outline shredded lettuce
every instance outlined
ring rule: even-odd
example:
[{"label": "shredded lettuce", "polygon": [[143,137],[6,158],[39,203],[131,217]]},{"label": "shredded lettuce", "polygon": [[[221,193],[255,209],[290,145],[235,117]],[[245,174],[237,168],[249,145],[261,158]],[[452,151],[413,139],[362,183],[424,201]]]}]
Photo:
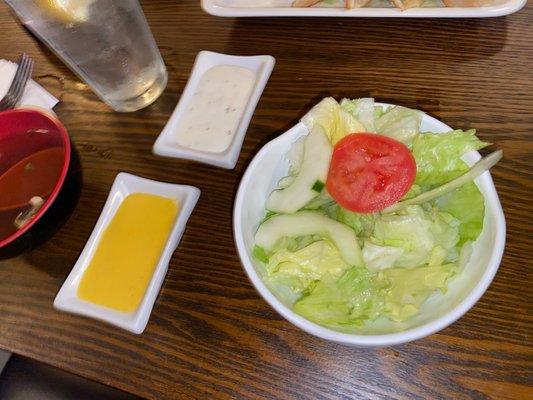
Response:
[{"label": "shredded lettuce", "polygon": [[341,100],[340,106],[347,111],[359,121],[362,123],[365,128],[366,132],[375,132],[374,119],[374,98],[363,98],[351,100],[345,98]]},{"label": "shredded lettuce", "polygon": [[419,136],[420,127],[423,115],[421,111],[411,109],[399,106],[395,106],[389,108],[380,115],[375,122],[375,131],[383,135],[388,136],[405,144],[410,146],[414,139]]},{"label": "shredded lettuce", "polygon": [[257,260],[263,263],[267,263],[269,259],[268,253],[267,253],[265,249],[257,245],[255,245],[252,251],[252,257]]},{"label": "shredded lettuce", "polygon": [[416,161],[417,167],[417,172],[415,183],[426,188],[432,188],[443,184],[459,176],[468,170],[467,164],[461,160],[461,156],[471,151],[481,149],[489,144],[479,140],[475,135],[475,130],[472,129],[467,131],[457,130],[439,134],[427,133],[417,136],[413,142],[412,153]]},{"label": "shredded lettuce", "polygon": [[301,293],[307,289],[311,283],[321,279],[327,274],[329,278],[338,279],[349,266],[342,258],[336,247],[330,242],[326,240],[321,240],[312,243],[302,249],[295,251],[283,249],[274,253],[268,260],[266,268],[270,278],[273,283],[287,286],[295,293]]},{"label": "shredded lettuce", "polygon": [[371,242],[380,246],[399,247],[405,251],[395,260],[394,267],[414,268],[428,263],[434,247],[439,246],[446,250],[454,249],[459,240],[458,227],[459,223],[451,214],[440,213],[436,210],[425,211],[421,206],[409,206],[397,214],[385,214],[376,220],[374,231],[371,238]]},{"label": "shredded lettuce", "polygon": [[385,111],[384,107],[382,106],[375,106],[374,109],[374,121],[378,119],[382,116]]},{"label": "shredded lettuce", "polygon": [[466,241],[475,241],[481,232],[483,227],[484,209],[485,211],[483,196],[476,185],[472,181],[453,191],[441,197],[435,201],[439,209],[450,214],[457,219],[459,226],[459,237],[460,235],[459,245],[463,245]]},{"label": "shredded lettuce", "polygon": [[309,294],[303,297],[294,304],[294,311],[308,319],[322,325],[338,328],[353,326],[360,326],[367,320],[374,320],[380,313],[384,304],[380,289],[384,284],[378,280],[376,275],[364,267],[351,267],[338,281],[327,277],[316,283]]},{"label": "shredded lettuce", "polygon": [[351,211],[344,208],[337,204],[335,207],[334,217],[336,220],[349,226],[355,231],[358,236],[369,237],[373,230],[376,217],[376,214],[362,214]]},{"label": "shredded lettuce", "polygon": [[395,266],[411,268],[419,266],[427,262],[431,251],[435,244],[435,241],[431,232],[431,220],[427,218],[423,210],[420,206],[409,206],[401,214],[393,215],[384,215],[376,221],[374,230],[371,240],[373,243],[381,246],[389,246],[402,248],[404,252],[395,263]]},{"label": "shredded lettuce", "polygon": [[384,307],[383,314],[393,320],[399,322],[404,321],[418,313],[420,307],[425,300],[438,289],[442,292],[446,292],[446,283],[455,273],[457,268],[452,264],[428,266],[411,269],[396,268],[392,269],[388,269],[380,273],[382,278],[386,280],[390,285],[385,294]]},{"label": "shredded lettuce", "polygon": [[376,273],[361,267],[353,267],[347,270],[341,278],[337,280],[326,277],[315,284],[309,293],[298,300],[294,305],[294,311],[308,319],[319,324],[341,330],[348,331],[361,326],[367,320],[374,320],[380,316],[385,316],[400,323],[417,314],[422,303],[437,290],[445,291],[447,281],[456,273],[456,267],[452,264],[445,265],[420,267],[415,269],[394,268]]},{"label": "shredded lettuce", "polygon": [[435,245],[441,246],[445,250],[453,249],[459,241],[459,226],[460,222],[452,215],[444,212],[440,212],[435,208],[430,211],[429,219],[430,217],[432,222],[430,226],[431,233],[435,241]]},{"label": "shredded lettuce", "polygon": [[316,105],[301,119],[310,131],[315,124],[321,125],[333,145],[349,133],[360,132],[365,131],[365,127],[351,114],[339,105],[337,101],[331,97],[324,99]]},{"label": "shredded lettuce", "polygon": [[385,246],[380,246],[375,244],[368,240],[365,240],[364,245],[362,249],[362,253],[365,264],[366,267],[371,270],[382,270],[392,268],[399,258],[401,257],[405,250],[401,247]]},{"label": "shredded lettuce", "polygon": [[336,205],[335,201],[324,188],[319,195],[305,205],[304,210],[320,210],[324,211],[327,215],[331,214],[330,209]]},{"label": "shredded lettuce", "polygon": [[288,250],[294,252],[304,248],[314,242],[321,240],[321,237],[317,235],[303,235],[305,236],[291,237],[284,237],[277,241],[273,248],[271,252],[275,253],[282,250]]}]

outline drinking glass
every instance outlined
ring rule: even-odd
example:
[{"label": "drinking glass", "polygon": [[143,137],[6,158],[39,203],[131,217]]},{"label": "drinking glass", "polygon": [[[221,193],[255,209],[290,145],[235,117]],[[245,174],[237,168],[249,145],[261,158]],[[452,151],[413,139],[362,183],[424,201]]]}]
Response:
[{"label": "drinking glass", "polygon": [[87,83],[100,98],[115,110],[124,112],[133,111],[143,108],[155,101],[163,91],[167,82],[167,72],[159,51],[138,1],[134,0],[6,0],[22,22],[64,61],[74,73]]}]

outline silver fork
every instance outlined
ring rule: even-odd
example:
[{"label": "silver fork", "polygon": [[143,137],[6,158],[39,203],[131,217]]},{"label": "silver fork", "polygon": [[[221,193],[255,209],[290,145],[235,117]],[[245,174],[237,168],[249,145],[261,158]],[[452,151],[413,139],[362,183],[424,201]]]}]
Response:
[{"label": "silver fork", "polygon": [[27,82],[31,75],[33,67],[33,60],[25,54],[23,54],[20,61],[12,82],[5,96],[0,101],[0,111],[9,109],[14,108],[22,96]]}]

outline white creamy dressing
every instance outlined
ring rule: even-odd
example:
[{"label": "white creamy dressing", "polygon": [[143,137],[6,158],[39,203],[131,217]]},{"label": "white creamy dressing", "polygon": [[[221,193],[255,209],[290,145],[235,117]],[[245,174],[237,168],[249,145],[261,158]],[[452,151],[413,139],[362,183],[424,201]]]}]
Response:
[{"label": "white creamy dressing", "polygon": [[184,111],[176,131],[176,140],[179,145],[193,149],[211,152],[223,152],[229,147],[239,125],[254,85],[256,77],[254,72],[246,68],[227,65],[217,65],[206,71],[201,77],[194,93]]}]

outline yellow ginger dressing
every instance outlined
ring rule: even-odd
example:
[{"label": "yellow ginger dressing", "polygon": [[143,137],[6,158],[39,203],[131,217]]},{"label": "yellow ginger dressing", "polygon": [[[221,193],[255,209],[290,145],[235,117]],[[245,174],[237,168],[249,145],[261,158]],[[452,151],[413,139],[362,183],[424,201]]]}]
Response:
[{"label": "yellow ginger dressing", "polygon": [[178,204],[173,200],[155,195],[143,193],[135,193],[127,196],[121,204],[107,227],[104,231],[89,265],[83,275],[77,291],[78,298],[86,301],[127,313],[136,311],[142,300],[162,253],[178,212]]}]

